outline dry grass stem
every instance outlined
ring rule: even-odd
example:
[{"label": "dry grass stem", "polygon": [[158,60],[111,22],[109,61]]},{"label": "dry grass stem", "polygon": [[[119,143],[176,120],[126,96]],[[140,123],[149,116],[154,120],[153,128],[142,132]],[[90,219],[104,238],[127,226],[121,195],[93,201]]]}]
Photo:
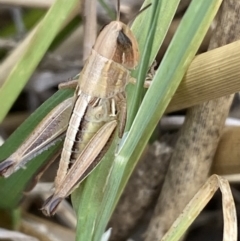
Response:
[{"label": "dry grass stem", "polygon": [[75,233],[74,231],[60,225],[56,223],[46,220],[47,219],[37,217],[25,212],[24,211],[22,221],[21,219],[20,231],[37,238],[40,240],[49,241],[63,241],[67,240],[70,241],[74,241],[75,239]]},{"label": "dry grass stem", "polygon": [[240,174],[233,174],[229,175],[225,175],[221,176],[223,177],[229,181],[231,183],[240,183]]},{"label": "dry grass stem", "polygon": [[85,61],[90,54],[93,46],[95,42],[97,35],[97,18],[96,7],[97,9],[96,3],[97,5],[96,0],[89,1],[85,0],[84,3],[84,32],[83,51],[83,61]]},{"label": "dry grass stem", "polygon": [[235,206],[233,198],[229,184],[227,180],[217,175],[212,175],[187,205],[181,214],[172,225],[168,232],[164,236],[160,241],[165,241],[169,240],[173,241],[178,240],[179,236],[184,234],[184,233],[210,200],[219,187],[222,193],[222,201],[224,224],[223,241],[237,241],[237,219]]},{"label": "dry grass stem", "polygon": [[225,128],[218,145],[218,147],[215,154],[214,159],[212,170],[212,173],[215,173],[221,175],[227,175],[240,173],[240,165],[239,161],[240,159],[240,150],[239,146],[240,142],[240,127],[228,127],[226,128]]},{"label": "dry grass stem", "polygon": [[211,100],[217,98],[240,91],[240,70],[239,66],[240,60],[240,56],[237,49],[240,49],[240,41],[237,41],[227,45],[197,56],[195,58],[191,64],[184,78],[174,96],[167,109],[167,112],[170,112],[193,106],[201,103],[205,101]]},{"label": "dry grass stem", "polygon": [[[185,118],[184,116],[179,115],[176,115],[172,116],[163,116],[161,119],[160,124],[162,129],[165,130],[175,130],[180,128],[184,122]],[[240,120],[235,118],[227,118],[225,124],[225,126],[240,126]]]},{"label": "dry grass stem", "polygon": [[7,229],[0,228],[0,238],[6,240],[13,240],[17,241],[17,240],[21,241],[20,240],[32,241],[36,241],[40,240],[36,238],[31,236],[26,235],[20,232],[7,230]]},{"label": "dry grass stem", "polygon": [[54,0],[0,0],[0,4],[4,4],[12,6],[24,7],[35,8],[50,8],[54,2]]}]

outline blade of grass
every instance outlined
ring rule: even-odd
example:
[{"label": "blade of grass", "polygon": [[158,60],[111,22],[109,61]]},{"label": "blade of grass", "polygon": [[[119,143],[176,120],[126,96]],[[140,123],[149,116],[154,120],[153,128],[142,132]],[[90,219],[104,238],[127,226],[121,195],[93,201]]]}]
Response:
[{"label": "blade of grass", "polygon": [[57,34],[65,21],[70,14],[77,6],[79,2],[78,0],[71,0],[67,1],[61,0],[56,0],[41,22],[38,26],[24,53],[20,56],[17,56],[20,58],[16,65],[10,73],[3,85],[0,89],[0,102],[5,104],[0,108],[0,122],[2,121],[8,112],[14,102],[35,69],[47,50],[54,38]]},{"label": "blade of grass", "polygon": [[152,84],[144,98],[141,106],[130,130],[121,149],[115,159],[105,188],[106,192],[101,205],[96,226],[94,240],[98,240],[107,224],[114,207],[121,194],[126,183],[146,145],[154,129],[177,88],[183,76],[192,60],[220,5],[222,1],[210,0],[199,1],[193,0],[188,10],[184,16],[178,29],[157,72],[153,80]]},{"label": "blade of grass", "polygon": [[128,126],[130,127],[138,110],[143,98],[145,92],[143,87],[149,64],[152,47],[154,36],[153,32],[155,32],[157,19],[158,15],[158,9],[161,9],[161,1],[157,2],[158,1],[154,1],[151,7],[151,12],[152,10],[149,26],[145,28],[148,29],[148,33],[146,37],[145,43],[145,47],[143,51],[143,52],[137,73],[137,82],[135,90],[132,94],[131,108],[130,108],[129,112],[132,115],[128,116],[128,121],[126,131],[129,131]]},{"label": "blade of grass", "polygon": [[[152,8],[154,12],[154,6],[152,6],[140,15],[133,24],[132,29],[138,41],[140,52],[140,56],[141,60],[139,66],[136,70],[132,72],[132,76],[137,79],[137,87],[131,85],[127,85],[128,117],[125,131],[129,130],[136,115],[140,103],[142,99],[140,92],[143,90],[143,80],[145,80],[146,74],[146,70],[150,67],[154,60],[166,35],[168,29],[178,6],[180,0],[175,0],[173,1],[160,1],[162,8],[158,7],[160,12],[157,19],[157,25],[154,31],[154,38],[152,42],[150,33],[148,29],[153,25],[153,21],[150,16],[151,8]],[[147,0],[144,3],[143,7],[151,3],[153,1]],[[152,43],[151,50],[146,48],[145,49],[146,44],[150,44]],[[148,28],[142,28],[142,26],[148,26]],[[141,66],[145,66],[144,70]]]}]

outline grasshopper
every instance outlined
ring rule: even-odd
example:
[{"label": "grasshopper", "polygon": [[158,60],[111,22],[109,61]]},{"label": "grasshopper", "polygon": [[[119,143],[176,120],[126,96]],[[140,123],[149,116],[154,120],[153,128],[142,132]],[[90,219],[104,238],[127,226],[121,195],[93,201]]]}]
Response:
[{"label": "grasshopper", "polygon": [[103,28],[98,37],[87,60],[78,78],[74,97],[67,99],[51,111],[37,127],[33,134],[26,139],[16,152],[0,164],[0,175],[7,177],[22,167],[35,155],[48,148],[60,139],[65,138],[61,155],[59,167],[54,183],[55,189],[54,193],[46,200],[42,208],[43,213],[48,216],[55,214],[57,207],[64,198],[71,194],[76,187],[81,183],[98,164],[110,145],[113,135],[117,131],[120,139],[123,135],[127,114],[125,87],[130,82],[135,83],[135,79],[130,76],[130,71],[136,67],[139,61],[139,51],[137,41],[129,27],[120,21],[120,17],[119,2],[118,3],[118,9],[117,20],[110,23]]}]

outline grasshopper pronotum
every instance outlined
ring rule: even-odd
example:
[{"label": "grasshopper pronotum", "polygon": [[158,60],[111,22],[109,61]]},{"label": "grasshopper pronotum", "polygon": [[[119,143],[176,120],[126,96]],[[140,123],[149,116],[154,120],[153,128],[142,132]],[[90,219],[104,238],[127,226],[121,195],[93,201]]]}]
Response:
[{"label": "grasshopper pronotum", "polygon": [[26,164],[32,156],[46,149],[58,139],[63,137],[66,130],[66,135],[61,156],[59,167],[55,181],[55,189],[54,194],[47,199],[44,204],[42,209],[45,215],[53,215],[58,205],[66,196],[70,195],[79,184],[95,167],[98,164],[110,145],[111,138],[117,129],[120,139],[123,135],[126,119],[126,104],[125,87],[131,81],[130,70],[137,66],[139,59],[138,43],[129,27],[119,20],[119,6],[117,20],[112,22],[104,27],[100,33],[90,54],[79,76],[74,97],[68,99],[51,111],[48,115],[39,125],[34,132],[10,157],[0,164],[0,175],[7,177]]}]

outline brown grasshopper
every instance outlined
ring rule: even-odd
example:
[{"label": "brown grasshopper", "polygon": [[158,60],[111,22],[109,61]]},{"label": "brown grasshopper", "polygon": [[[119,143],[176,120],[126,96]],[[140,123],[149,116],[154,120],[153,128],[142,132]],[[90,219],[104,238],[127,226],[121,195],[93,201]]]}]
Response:
[{"label": "brown grasshopper", "polygon": [[139,54],[138,43],[129,27],[120,21],[118,16],[117,21],[112,21],[110,24],[106,25],[100,33],[90,54],[79,76],[74,97],[67,99],[50,112],[36,129],[34,133],[24,141],[17,151],[0,164],[0,175],[7,177],[25,165],[30,159],[34,155],[38,154],[60,139],[66,134],[60,161],[59,167],[55,181],[55,192],[45,202],[42,208],[45,215],[53,215],[60,202],[66,197],[71,194],[76,187],[81,183],[98,164],[110,145],[114,133],[117,129],[119,138],[123,137],[127,114],[125,88],[129,82],[135,82],[130,75],[130,70],[135,68],[139,61]]}]

